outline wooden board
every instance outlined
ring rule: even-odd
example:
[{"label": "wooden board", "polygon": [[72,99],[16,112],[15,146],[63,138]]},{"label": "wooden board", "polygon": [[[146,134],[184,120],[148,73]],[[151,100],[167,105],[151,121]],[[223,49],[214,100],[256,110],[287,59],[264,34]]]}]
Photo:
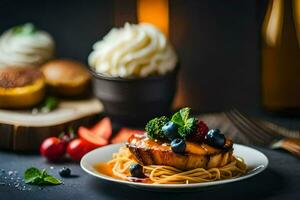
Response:
[{"label": "wooden board", "polygon": [[95,98],[84,100],[76,100],[72,101],[68,100],[64,100],[60,101],[58,108],[48,113],[33,114],[29,111],[9,110],[4,110],[0,109],[0,149],[7,149],[17,151],[35,151],[39,149],[39,146],[44,139],[51,136],[57,136],[63,131],[67,130],[69,126],[76,128],[81,125],[89,125],[96,120],[98,114],[103,111],[103,107],[99,100]]}]

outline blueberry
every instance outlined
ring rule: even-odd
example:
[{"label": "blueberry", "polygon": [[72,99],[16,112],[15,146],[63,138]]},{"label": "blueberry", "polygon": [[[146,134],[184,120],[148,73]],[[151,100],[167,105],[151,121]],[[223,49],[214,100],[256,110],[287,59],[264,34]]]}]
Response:
[{"label": "blueberry", "polygon": [[140,178],[144,178],[145,177],[143,171],[143,167],[139,164],[132,164],[129,169],[130,172],[132,177]]},{"label": "blueberry", "polygon": [[162,128],[162,130],[166,137],[171,141],[175,139],[181,137],[178,134],[178,128],[176,124],[171,121],[167,122]]},{"label": "blueberry", "polygon": [[171,144],[171,148],[173,152],[178,153],[184,153],[186,148],[186,144],[184,140],[179,138],[172,140]]},{"label": "blueberry", "polygon": [[211,129],[207,134],[205,138],[205,142],[210,145],[217,148],[223,148],[225,144],[226,140],[225,136],[222,134],[221,134],[219,129]]},{"label": "blueberry", "polygon": [[64,167],[59,170],[59,175],[62,177],[69,177],[71,174],[71,170],[68,168]]}]

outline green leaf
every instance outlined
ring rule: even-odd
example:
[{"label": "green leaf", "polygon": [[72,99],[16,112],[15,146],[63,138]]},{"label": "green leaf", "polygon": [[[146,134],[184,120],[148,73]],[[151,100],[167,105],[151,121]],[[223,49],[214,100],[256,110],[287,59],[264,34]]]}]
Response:
[{"label": "green leaf", "polygon": [[187,107],[180,109],[180,111],[179,111],[182,119],[186,124],[187,119],[188,120],[190,112],[190,108]]},{"label": "green leaf", "polygon": [[29,23],[24,23],[26,24],[16,26],[12,28],[12,30],[13,34],[18,35],[32,35],[36,33],[37,31],[36,27],[33,24]]},{"label": "green leaf", "polygon": [[28,169],[24,172],[24,177],[25,183],[29,184],[38,185],[56,185],[61,184],[61,181],[58,179],[52,176],[48,175],[46,169],[44,169],[40,170],[34,167],[32,167]]},{"label": "green leaf", "polygon": [[182,119],[180,112],[177,112],[172,116],[171,121],[179,126],[183,126],[184,125],[184,121]]},{"label": "green leaf", "polygon": [[179,126],[184,126],[189,117],[190,109],[191,108],[186,107],[181,109],[173,115],[171,121]]},{"label": "green leaf", "polygon": [[58,185],[62,183],[60,180],[52,176],[48,175],[49,176],[44,177],[43,181],[44,179],[44,182],[50,183],[48,184]]},{"label": "green leaf", "polygon": [[28,169],[24,172],[24,177],[25,183],[29,183],[34,181],[36,178],[41,176],[41,174],[40,170],[34,167],[32,167]]}]

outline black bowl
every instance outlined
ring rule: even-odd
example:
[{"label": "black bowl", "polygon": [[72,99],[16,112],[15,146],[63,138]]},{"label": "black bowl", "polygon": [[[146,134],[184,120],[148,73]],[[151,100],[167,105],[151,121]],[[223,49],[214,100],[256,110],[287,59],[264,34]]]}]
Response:
[{"label": "black bowl", "polygon": [[122,125],[127,125],[142,126],[149,120],[157,116],[170,114],[173,99],[176,91],[177,81],[176,82],[179,66],[178,64],[174,70],[164,75],[151,76],[144,78],[124,78],[112,77],[91,71],[93,78],[94,94],[100,99],[104,106],[105,113],[114,121]]}]

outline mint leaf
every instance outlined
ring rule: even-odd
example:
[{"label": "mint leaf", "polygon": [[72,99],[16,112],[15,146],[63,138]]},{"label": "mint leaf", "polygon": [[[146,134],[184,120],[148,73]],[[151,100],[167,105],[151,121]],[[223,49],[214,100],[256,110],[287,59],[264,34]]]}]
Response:
[{"label": "mint leaf", "polygon": [[46,169],[42,169],[41,173],[41,177],[44,177],[48,176]]},{"label": "mint leaf", "polygon": [[34,181],[37,178],[41,176],[41,174],[40,170],[34,167],[30,167],[32,168],[27,169],[24,174],[24,177],[25,183],[29,183]]},{"label": "mint leaf", "polygon": [[171,121],[176,124],[178,125],[178,132],[181,137],[185,138],[195,130],[196,119],[192,117],[189,117],[191,108],[186,107],[181,109],[173,115]]},{"label": "mint leaf", "polygon": [[187,119],[188,120],[190,112],[190,108],[186,107],[186,108],[179,109],[181,110],[179,112],[184,123],[186,123]]},{"label": "mint leaf", "polygon": [[26,24],[16,26],[12,28],[12,30],[13,34],[18,35],[32,35],[36,33],[37,31],[36,27],[33,24],[29,23],[24,23]]},{"label": "mint leaf", "polygon": [[184,121],[182,119],[180,112],[177,112],[172,116],[171,121],[179,126],[183,126],[184,125]]},{"label": "mint leaf", "polygon": [[48,175],[46,169],[40,170],[34,167],[32,167],[28,169],[24,172],[24,177],[25,183],[29,184],[38,185],[56,185],[61,184],[61,181],[58,179],[52,176]]},{"label": "mint leaf", "polygon": [[187,108],[183,108],[181,109],[173,115],[171,121],[179,126],[184,126],[189,117],[190,109],[191,108],[185,107]]},{"label": "mint leaf", "polygon": [[52,176],[48,175],[49,176],[44,177],[43,181],[49,183],[50,184],[57,185],[61,184],[61,181],[58,179]]}]

